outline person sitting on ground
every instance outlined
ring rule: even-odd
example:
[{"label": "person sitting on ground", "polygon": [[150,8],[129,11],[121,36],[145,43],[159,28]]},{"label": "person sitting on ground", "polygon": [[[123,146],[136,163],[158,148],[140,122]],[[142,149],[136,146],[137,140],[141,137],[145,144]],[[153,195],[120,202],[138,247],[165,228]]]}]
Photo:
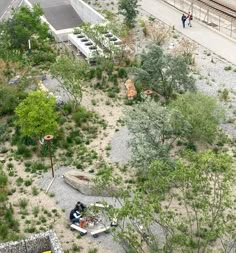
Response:
[{"label": "person sitting on ground", "polygon": [[75,209],[72,209],[70,213],[70,217],[69,217],[71,222],[74,223],[80,223],[81,215],[78,209],[74,208]]},{"label": "person sitting on ground", "polygon": [[86,208],[87,208],[86,205],[85,206],[82,202],[78,201],[76,204],[75,209],[76,209],[80,212],[82,213],[85,212]]}]

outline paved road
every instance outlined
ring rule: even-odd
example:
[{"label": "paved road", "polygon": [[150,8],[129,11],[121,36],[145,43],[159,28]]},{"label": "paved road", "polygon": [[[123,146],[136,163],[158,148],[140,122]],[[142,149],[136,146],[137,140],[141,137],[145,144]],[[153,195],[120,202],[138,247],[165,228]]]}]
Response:
[{"label": "paved road", "polygon": [[186,36],[219,55],[232,63],[236,65],[236,43],[228,39],[222,35],[212,30],[200,23],[193,19],[193,27],[191,28],[187,27],[186,29],[182,29],[181,18],[182,13],[173,8],[159,0],[141,0],[141,6],[143,10],[154,16],[160,20],[171,26],[174,26],[177,30],[181,32]]},{"label": "paved road", "polygon": [[11,13],[11,9],[14,8],[15,8],[23,1],[21,0],[0,0],[0,22],[3,19],[5,19],[9,17]]}]

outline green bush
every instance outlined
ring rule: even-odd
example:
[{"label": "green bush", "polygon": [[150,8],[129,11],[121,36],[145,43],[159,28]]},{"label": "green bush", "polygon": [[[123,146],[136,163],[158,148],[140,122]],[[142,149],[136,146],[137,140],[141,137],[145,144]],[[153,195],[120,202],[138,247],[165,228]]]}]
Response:
[{"label": "green bush", "polygon": [[118,71],[118,77],[121,78],[127,78],[127,73],[125,69],[124,68],[120,68]]},{"label": "green bush", "polygon": [[17,149],[16,153],[17,155],[21,155],[25,158],[29,158],[33,156],[32,155],[31,150],[26,147],[27,146],[23,144],[19,144],[18,146],[17,144]]},{"label": "green bush", "polygon": [[0,116],[14,113],[15,108],[16,108],[21,101],[26,97],[26,94],[22,92],[18,91],[16,87],[8,86],[0,86]]},{"label": "green bush", "polygon": [[0,189],[5,188],[7,186],[8,180],[8,179],[5,173],[1,170],[0,171]]},{"label": "green bush", "polygon": [[73,110],[73,107],[72,103],[67,103],[65,104],[64,104],[62,108],[65,113],[67,114],[71,114]]},{"label": "green bush", "polygon": [[97,73],[96,74],[96,69],[92,68],[91,68],[89,72],[88,77],[90,80],[94,78],[95,77]]},{"label": "green bush", "polygon": [[75,122],[78,126],[81,126],[81,124],[87,122],[92,116],[93,115],[92,112],[87,111],[85,107],[81,106],[80,106],[78,110],[74,113],[73,114],[73,118]]},{"label": "green bush", "polygon": [[96,77],[99,79],[103,78],[102,77],[102,69],[98,67],[96,69]]},{"label": "green bush", "polygon": [[18,203],[20,208],[22,209],[26,209],[27,205],[28,207],[29,200],[25,198],[19,199],[19,202]]},{"label": "green bush", "polygon": [[39,162],[35,162],[31,167],[31,171],[32,173],[41,172],[42,171],[43,172],[47,172],[48,168],[43,164]]},{"label": "green bush", "polygon": [[224,67],[225,72],[226,71],[228,71],[232,70],[232,67],[231,66],[228,66]]},{"label": "green bush", "polygon": [[55,62],[55,54],[52,52],[44,51],[46,52],[44,52],[40,50],[34,50],[30,56],[30,59],[32,63],[32,65],[40,65],[41,63],[45,63],[49,62],[51,63]]}]

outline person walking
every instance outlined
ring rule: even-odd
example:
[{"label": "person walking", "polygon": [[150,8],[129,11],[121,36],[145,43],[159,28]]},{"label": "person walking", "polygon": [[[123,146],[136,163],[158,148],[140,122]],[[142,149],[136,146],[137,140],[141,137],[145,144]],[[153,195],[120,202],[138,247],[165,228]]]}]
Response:
[{"label": "person walking", "polygon": [[183,14],[181,19],[182,21],[183,28],[185,28],[185,23],[187,18],[185,14]]},{"label": "person walking", "polygon": [[191,13],[192,12],[189,12],[187,17],[188,21],[188,26],[192,27],[192,23],[193,17]]}]

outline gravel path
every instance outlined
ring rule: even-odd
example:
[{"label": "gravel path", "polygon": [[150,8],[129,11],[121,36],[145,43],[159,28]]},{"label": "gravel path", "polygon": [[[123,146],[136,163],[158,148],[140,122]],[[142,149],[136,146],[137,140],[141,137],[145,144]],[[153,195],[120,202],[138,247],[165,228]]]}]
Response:
[{"label": "gravel path", "polygon": [[128,146],[128,142],[130,138],[129,132],[127,128],[128,127],[122,127],[119,131],[114,134],[112,139],[111,141],[111,145],[110,160],[113,162],[117,162],[121,164],[127,163],[130,160],[131,156],[131,151],[129,147]]}]

